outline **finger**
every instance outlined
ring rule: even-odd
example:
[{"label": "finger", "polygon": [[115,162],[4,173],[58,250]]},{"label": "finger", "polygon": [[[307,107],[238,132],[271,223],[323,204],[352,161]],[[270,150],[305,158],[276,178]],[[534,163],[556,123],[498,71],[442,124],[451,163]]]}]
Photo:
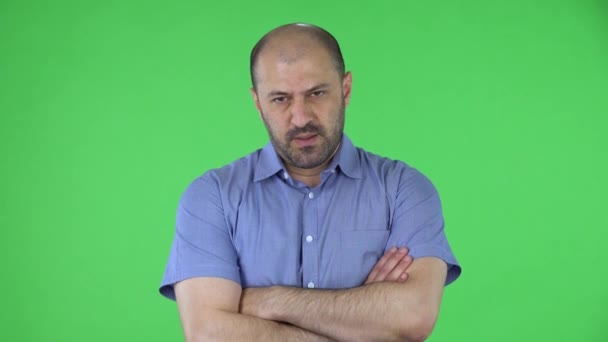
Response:
[{"label": "finger", "polygon": [[385,262],[377,267],[375,267],[376,271],[370,279],[371,282],[384,281],[387,275],[391,273],[401,260],[407,256],[408,250],[406,247],[400,249],[388,256]]},{"label": "finger", "polygon": [[[405,248],[401,248],[396,252],[380,267],[378,272],[373,281],[385,281],[389,275],[390,275],[394,272],[400,274],[406,269],[400,270],[394,270],[399,266],[403,259],[407,257],[408,250]],[[398,275],[393,277],[394,278],[398,277]]]},{"label": "finger", "polygon": [[397,247],[393,246],[382,256],[374,266],[372,270],[368,276],[366,281],[365,284],[367,284],[371,282],[373,282],[380,270],[380,269],[393,255],[398,250]]},{"label": "finger", "polygon": [[395,246],[394,246],[386,252],[376,264],[375,267],[376,268],[383,266],[398,250],[399,249]]},{"label": "finger", "polygon": [[399,281],[401,277],[405,274],[412,262],[412,257],[408,255],[407,255],[402,259],[401,259],[397,265],[386,275],[382,281]]}]

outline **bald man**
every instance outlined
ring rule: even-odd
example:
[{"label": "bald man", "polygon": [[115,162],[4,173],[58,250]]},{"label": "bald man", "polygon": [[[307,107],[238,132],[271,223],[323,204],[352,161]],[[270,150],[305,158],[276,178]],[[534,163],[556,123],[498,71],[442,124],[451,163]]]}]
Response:
[{"label": "bald man", "polygon": [[338,42],[326,31],[313,25],[289,24],[277,28],[266,34],[254,47],[251,54],[252,97],[271,141],[263,148],[224,167],[206,172],[188,187],[181,198],[177,214],[176,231],[160,292],[168,298],[176,299],[186,340],[251,341],[354,341],[393,340],[420,341],[429,337],[437,318],[444,286],[455,280],[460,274],[460,268],[445,237],[440,201],[434,186],[424,175],[404,163],[375,155],[355,146],[343,132],[346,108],[351,97],[352,75],[346,71]]}]

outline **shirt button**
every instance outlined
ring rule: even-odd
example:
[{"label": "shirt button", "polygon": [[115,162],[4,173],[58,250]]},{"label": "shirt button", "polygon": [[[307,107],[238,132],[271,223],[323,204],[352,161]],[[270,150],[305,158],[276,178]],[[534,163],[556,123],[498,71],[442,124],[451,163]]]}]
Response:
[{"label": "shirt button", "polygon": [[309,192],[308,197],[310,198],[308,199],[313,199],[314,197],[314,193],[313,192]]},{"label": "shirt button", "polygon": [[306,236],[306,241],[309,243],[313,241],[313,237],[311,235],[307,235],[309,236]]},{"label": "shirt button", "polygon": [[312,282],[309,282],[307,285],[308,288],[314,288],[315,286],[316,285]]},{"label": "shirt button", "polygon": [[288,179],[288,173],[287,172],[283,172],[283,177],[284,179]]}]

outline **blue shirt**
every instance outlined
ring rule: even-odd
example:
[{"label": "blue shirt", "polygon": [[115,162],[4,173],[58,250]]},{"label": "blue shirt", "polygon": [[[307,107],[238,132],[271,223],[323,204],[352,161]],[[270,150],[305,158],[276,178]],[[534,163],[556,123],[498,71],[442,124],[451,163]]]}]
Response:
[{"label": "blue shirt", "polygon": [[195,180],[185,191],[178,206],[175,234],[160,291],[166,297],[175,299],[173,285],[177,282],[194,277],[220,277],[234,281],[244,288],[277,285],[317,288],[347,288],[361,286],[377,261],[392,246],[407,246],[414,258],[433,256],[444,260],[448,266],[447,285],[459,276],[460,268],[446,239],[440,201],[435,188],[425,176],[402,162],[383,158],[355,147],[344,134],[339,149],[329,166],[321,175],[321,183],[313,189],[291,178],[271,144],[222,168],[211,170]]}]

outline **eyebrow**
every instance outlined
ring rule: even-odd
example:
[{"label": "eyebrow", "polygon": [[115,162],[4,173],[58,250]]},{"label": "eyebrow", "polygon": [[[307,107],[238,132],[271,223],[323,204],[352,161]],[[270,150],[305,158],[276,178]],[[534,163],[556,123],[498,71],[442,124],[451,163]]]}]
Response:
[{"label": "eyebrow", "polygon": [[330,86],[329,85],[328,83],[322,83],[318,85],[311,88],[306,91],[308,93],[316,91],[320,89],[326,88]]},{"label": "eyebrow", "polygon": [[[305,93],[310,93],[318,90],[321,89],[329,87],[329,83],[322,83],[306,90]],[[266,97],[283,96],[287,96],[290,94],[288,93],[283,91],[277,90],[276,90],[269,92]]]}]

